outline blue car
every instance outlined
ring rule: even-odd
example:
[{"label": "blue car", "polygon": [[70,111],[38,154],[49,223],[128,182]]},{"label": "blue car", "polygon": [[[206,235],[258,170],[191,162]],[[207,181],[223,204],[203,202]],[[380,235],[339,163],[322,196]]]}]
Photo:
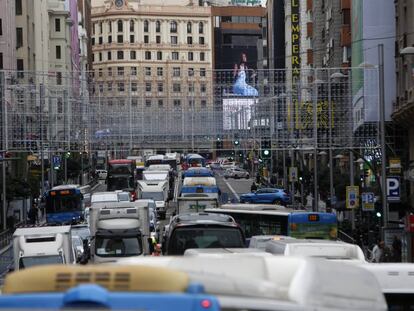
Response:
[{"label": "blue car", "polygon": [[284,189],[272,188],[262,188],[252,193],[248,193],[240,195],[240,203],[263,203],[274,204],[285,205],[290,202],[290,196],[286,193]]}]

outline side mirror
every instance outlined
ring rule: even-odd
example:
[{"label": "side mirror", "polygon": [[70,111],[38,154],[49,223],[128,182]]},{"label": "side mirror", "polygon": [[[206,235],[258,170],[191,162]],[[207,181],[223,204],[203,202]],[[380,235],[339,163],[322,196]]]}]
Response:
[{"label": "side mirror", "polygon": [[8,272],[9,273],[14,272],[15,271],[14,267],[9,267]]}]

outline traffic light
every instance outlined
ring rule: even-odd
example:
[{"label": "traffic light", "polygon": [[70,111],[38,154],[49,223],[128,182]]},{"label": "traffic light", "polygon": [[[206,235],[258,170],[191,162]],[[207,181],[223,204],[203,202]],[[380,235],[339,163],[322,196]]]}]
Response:
[{"label": "traffic light", "polygon": [[241,145],[240,144],[240,141],[237,139],[234,140],[234,145],[237,146]]},{"label": "traffic light", "polygon": [[223,142],[221,138],[219,137],[217,137],[216,142],[216,149],[221,150],[223,149]]},{"label": "traffic light", "polygon": [[267,159],[271,157],[271,153],[270,149],[262,149],[261,154],[263,159]]},{"label": "traffic light", "polygon": [[64,156],[67,160],[70,156],[72,154],[69,152],[65,152],[64,155]]}]

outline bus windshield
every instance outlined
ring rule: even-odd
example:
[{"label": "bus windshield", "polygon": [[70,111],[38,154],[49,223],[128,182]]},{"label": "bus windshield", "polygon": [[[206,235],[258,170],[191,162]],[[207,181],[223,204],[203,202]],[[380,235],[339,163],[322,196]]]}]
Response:
[{"label": "bus windshield", "polygon": [[133,177],[130,177],[122,176],[120,177],[112,177],[108,179],[107,191],[111,191],[127,189],[133,189],[134,187],[134,182]]},{"label": "bus windshield", "polygon": [[53,196],[49,195],[46,200],[46,212],[49,213],[61,212],[76,211],[81,211],[82,209],[82,205],[81,194],[61,195],[60,196],[58,192],[57,194]]},{"label": "bus windshield", "polygon": [[96,238],[96,249],[95,254],[102,257],[123,257],[140,255],[142,253],[142,249],[139,236],[131,237],[100,236],[98,235]]},{"label": "bus windshield", "polygon": [[197,248],[241,248],[245,247],[244,240],[241,230],[239,228],[223,227],[190,226],[192,227],[181,227],[175,229],[171,236],[168,248],[168,255],[183,255],[186,249]]},{"label": "bus windshield", "polygon": [[41,256],[25,257],[21,257],[19,261],[19,269],[22,269],[34,266],[42,265],[59,264],[63,264],[63,259],[61,256],[57,255],[53,255],[49,256]]}]

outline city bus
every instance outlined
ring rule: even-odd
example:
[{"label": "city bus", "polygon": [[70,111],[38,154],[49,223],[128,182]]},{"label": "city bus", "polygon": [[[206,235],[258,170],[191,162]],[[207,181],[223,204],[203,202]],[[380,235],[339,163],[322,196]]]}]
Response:
[{"label": "city bus", "polygon": [[309,212],[302,210],[295,210],[275,205],[247,204],[224,204],[218,208],[210,209],[206,209],[205,212],[226,214],[233,217],[240,225],[243,229],[247,238],[257,235],[277,235],[290,236],[295,238],[310,239],[317,239],[336,240],[337,236],[337,220],[336,215],[331,213]]},{"label": "city bus", "polygon": [[82,190],[79,185],[59,185],[46,192],[45,197],[46,223],[61,224],[77,223],[83,221],[84,206]]},{"label": "city bus", "polygon": [[181,189],[181,197],[204,197],[213,198],[218,200],[221,193],[219,188],[215,185],[208,186],[204,185],[191,185],[187,186],[183,186]]},{"label": "city bus", "polygon": [[198,154],[188,154],[185,158],[184,162],[182,166],[184,170],[188,169],[190,167],[205,167],[206,165],[206,159],[200,155]]}]

